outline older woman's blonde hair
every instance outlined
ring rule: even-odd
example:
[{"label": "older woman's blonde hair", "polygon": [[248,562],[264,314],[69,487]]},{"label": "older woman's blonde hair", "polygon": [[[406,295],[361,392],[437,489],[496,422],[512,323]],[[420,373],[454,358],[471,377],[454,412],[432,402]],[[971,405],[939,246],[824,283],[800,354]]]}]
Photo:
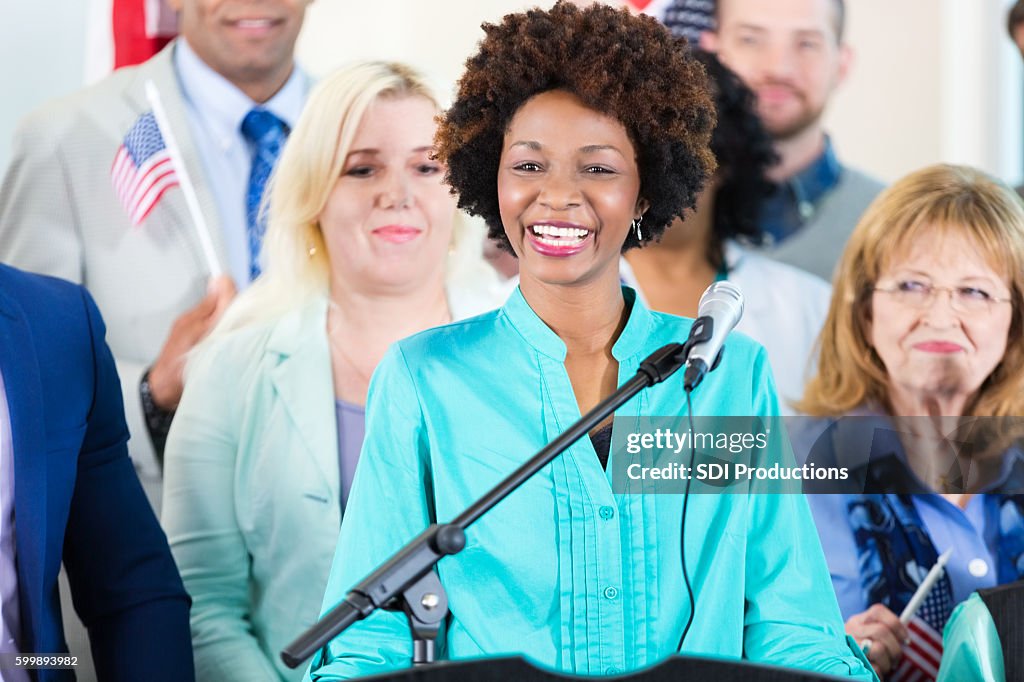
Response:
[{"label": "older woman's blonde hair", "polygon": [[[353,139],[366,111],[377,98],[425,97],[442,111],[440,98],[422,75],[405,64],[373,61],[356,63],[338,70],[318,82],[311,92],[268,183],[263,207],[268,222],[262,249],[262,276],[229,307],[211,337],[257,322],[273,318],[301,306],[315,296],[327,294],[330,266],[318,219],[341,173]],[[449,261],[469,258],[464,252],[480,245],[463,234],[471,229],[463,220],[456,219],[453,236],[454,254]]]},{"label": "older woman's blonde hair", "polygon": [[987,262],[1009,285],[1013,310],[1006,351],[1001,362],[980,387],[977,395],[966,408],[967,415],[980,416],[1024,415],[1024,344],[1022,340],[1022,302],[1024,294],[1024,204],[1010,188],[980,171],[965,166],[936,165],[912,173],[883,191],[868,208],[848,241],[836,274],[828,317],[818,341],[817,373],[808,381],[803,399],[794,406],[804,413],[821,416],[838,416],[866,403],[888,408],[888,373],[868,338],[873,288],[892,259],[905,255],[913,245],[940,243],[946,235],[959,235],[972,242]]}]

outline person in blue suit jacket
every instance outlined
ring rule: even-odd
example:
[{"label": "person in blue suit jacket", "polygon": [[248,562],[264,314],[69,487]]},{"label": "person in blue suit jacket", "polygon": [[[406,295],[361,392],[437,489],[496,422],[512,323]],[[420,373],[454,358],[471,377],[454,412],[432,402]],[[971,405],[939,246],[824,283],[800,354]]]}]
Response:
[{"label": "person in blue suit jacket", "polygon": [[[163,533],[127,455],[128,434],[118,378],[99,312],[86,290],[66,281],[26,273],[0,264],[0,601],[0,652],[48,654],[66,652],[57,579],[62,560],[66,568],[77,613],[87,627],[97,674],[101,680],[164,680],[179,682],[194,679],[188,618],[190,604]],[[45,669],[34,672],[40,682],[75,679],[71,670]],[[4,680],[28,680],[24,670],[4,669]]]}]

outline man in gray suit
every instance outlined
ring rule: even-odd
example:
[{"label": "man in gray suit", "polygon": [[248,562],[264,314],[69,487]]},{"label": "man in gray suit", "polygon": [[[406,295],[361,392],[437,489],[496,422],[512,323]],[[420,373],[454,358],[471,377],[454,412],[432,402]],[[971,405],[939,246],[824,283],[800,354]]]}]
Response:
[{"label": "man in gray suit", "polygon": [[[180,37],[146,63],[118,71],[94,86],[48,104],[25,118],[15,136],[13,156],[0,190],[0,262],[85,284],[108,322],[108,341],[116,358],[131,435],[130,452],[152,498],[159,475],[158,459],[171,417],[181,395],[184,355],[210,331],[236,290],[257,274],[261,226],[254,210],[281,144],[300,112],[309,83],[294,64],[293,51],[310,0],[170,0],[179,15]],[[144,91],[148,80],[156,86],[207,225],[220,270],[230,275],[213,279],[181,188],[170,188],[137,226],[114,191],[111,167],[128,131],[152,108]]]},{"label": "man in gray suit", "polygon": [[851,49],[842,41],[845,18],[845,0],[716,0],[717,31],[702,34],[701,46],[715,53],[756,93],[760,115],[773,138],[781,161],[772,171],[771,179],[777,183],[777,190],[763,205],[761,223],[772,241],[768,248],[771,256],[829,280],[848,238],[866,207],[883,188],[882,183],[839,162],[821,119],[828,100],[845,77],[852,61]]}]

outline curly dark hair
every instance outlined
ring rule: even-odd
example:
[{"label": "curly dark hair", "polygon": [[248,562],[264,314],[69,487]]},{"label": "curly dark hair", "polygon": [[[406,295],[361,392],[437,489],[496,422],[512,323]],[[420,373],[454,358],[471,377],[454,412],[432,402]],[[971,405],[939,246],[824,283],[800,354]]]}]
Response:
[{"label": "curly dark hair", "polygon": [[758,220],[762,203],[775,187],[767,178],[767,170],[780,160],[774,149],[772,139],[756,112],[756,96],[744,83],[713,54],[697,50],[693,55],[705,68],[710,81],[717,114],[717,123],[713,132],[710,146],[718,164],[719,184],[715,194],[712,236],[708,254],[710,262],[716,267],[722,266],[723,243],[729,238],[738,238],[748,243],[761,244],[765,235]]},{"label": "curly dark hair", "polygon": [[[675,217],[695,205],[696,197],[716,165],[708,144],[715,121],[714,109],[704,68],[692,57],[683,39],[676,39],[654,18],[598,4],[583,9],[562,0],[549,10],[535,9],[505,16],[500,24],[483,24],[485,35],[476,54],[467,60],[465,72],[459,82],[456,100],[441,119],[436,139],[439,158],[448,164],[447,181],[459,197],[459,207],[486,220],[489,237],[511,252],[500,218],[496,179],[507,125],[525,101],[542,92],[564,89],[577,97],[587,106],[622,122],[637,153],[641,195],[650,205],[643,218],[643,243],[658,238]],[[641,244],[630,230],[622,250]]]}]

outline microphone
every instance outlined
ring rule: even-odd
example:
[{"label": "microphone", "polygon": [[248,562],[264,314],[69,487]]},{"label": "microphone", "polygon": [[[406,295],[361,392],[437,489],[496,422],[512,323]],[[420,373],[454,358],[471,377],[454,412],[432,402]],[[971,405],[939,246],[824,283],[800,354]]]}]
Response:
[{"label": "microphone", "polygon": [[684,372],[684,387],[687,392],[693,391],[701,382],[706,374],[717,366],[727,335],[737,324],[742,316],[744,308],[743,296],[738,286],[727,281],[718,281],[709,286],[700,299],[698,307],[698,316],[695,321],[686,344],[689,349]]}]

